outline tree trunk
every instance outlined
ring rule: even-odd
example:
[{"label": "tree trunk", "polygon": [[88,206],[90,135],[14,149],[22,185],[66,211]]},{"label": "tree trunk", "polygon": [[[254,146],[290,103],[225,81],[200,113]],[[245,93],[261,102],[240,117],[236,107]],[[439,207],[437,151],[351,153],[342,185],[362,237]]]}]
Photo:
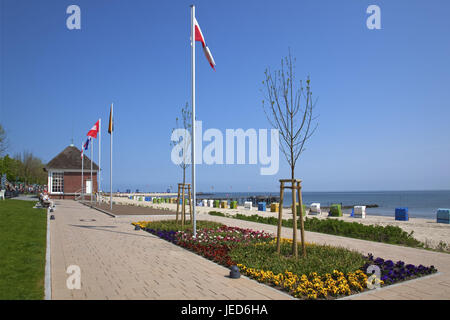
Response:
[{"label": "tree trunk", "polygon": [[[301,211],[300,218],[300,226],[301,234],[302,252],[302,256],[305,257],[306,257],[306,246],[304,236],[304,223],[302,214],[303,212],[303,202],[301,192],[301,184],[299,181],[298,186],[298,194],[300,213]],[[306,216],[306,211],[305,214]]]},{"label": "tree trunk", "polygon": [[282,210],[283,206],[284,188],[284,182],[280,182],[280,196],[279,211],[278,218],[277,237],[277,253],[280,254],[281,250],[281,240],[282,220]]},{"label": "tree trunk", "polygon": [[296,209],[295,190],[296,192],[295,185],[296,185],[294,175],[294,166],[292,166],[291,169],[291,174],[292,184],[291,182],[292,188],[292,203],[293,223],[293,242],[292,246],[293,254],[295,258],[298,258],[298,254],[297,233],[297,218]]}]

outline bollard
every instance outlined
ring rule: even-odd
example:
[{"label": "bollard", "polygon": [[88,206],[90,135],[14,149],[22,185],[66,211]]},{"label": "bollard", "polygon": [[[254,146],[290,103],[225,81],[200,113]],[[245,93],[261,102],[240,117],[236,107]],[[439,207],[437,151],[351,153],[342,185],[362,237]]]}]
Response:
[{"label": "bollard", "polygon": [[230,278],[235,279],[236,279],[240,278],[240,274],[239,269],[236,265],[233,265],[230,269]]}]

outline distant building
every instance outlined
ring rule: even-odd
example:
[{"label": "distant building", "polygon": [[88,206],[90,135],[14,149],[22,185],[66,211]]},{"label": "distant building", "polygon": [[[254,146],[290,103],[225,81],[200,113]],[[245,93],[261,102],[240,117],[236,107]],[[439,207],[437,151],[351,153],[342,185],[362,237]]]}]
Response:
[{"label": "distant building", "polygon": [[[82,165],[81,150],[74,146],[72,145],[67,147],[47,164],[44,169],[48,174],[48,191],[51,198],[58,199],[73,199],[81,193]],[[83,180],[85,193],[97,192],[98,187],[97,182],[97,176],[99,168],[97,164],[93,161],[92,168],[92,183],[90,173],[91,165],[91,161],[85,154],[83,166],[84,168],[84,173]]]}]

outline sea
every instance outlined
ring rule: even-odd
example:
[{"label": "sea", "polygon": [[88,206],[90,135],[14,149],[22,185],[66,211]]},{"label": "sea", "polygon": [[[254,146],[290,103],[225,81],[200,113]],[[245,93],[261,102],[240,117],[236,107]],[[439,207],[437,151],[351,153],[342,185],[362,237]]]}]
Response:
[{"label": "sea", "polygon": [[[369,191],[347,192],[302,192],[303,203],[309,206],[312,203],[320,203],[322,207],[328,207],[332,204],[340,204],[343,206],[368,205],[379,205],[375,208],[367,208],[366,213],[371,215],[394,216],[395,208],[402,207],[407,207],[410,218],[411,217],[434,219],[436,218],[436,213],[439,208],[450,208],[450,190],[443,190],[441,191]],[[253,196],[269,197],[274,196],[279,196],[279,192],[217,192],[197,196],[198,200],[203,199],[229,199],[238,200],[240,204],[247,198]],[[285,192],[283,207],[287,207],[291,205],[292,201],[292,196],[291,192]],[[350,213],[352,209],[344,209],[343,213]]]}]

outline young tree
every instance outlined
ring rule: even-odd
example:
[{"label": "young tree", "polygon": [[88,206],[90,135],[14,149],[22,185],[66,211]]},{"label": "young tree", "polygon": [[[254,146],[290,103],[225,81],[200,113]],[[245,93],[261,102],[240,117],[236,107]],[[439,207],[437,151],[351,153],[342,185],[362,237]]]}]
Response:
[{"label": "young tree", "polygon": [[[268,69],[265,70],[265,78],[263,82],[263,91],[265,98],[262,102],[264,111],[270,124],[279,131],[281,138],[281,142],[280,147],[291,169],[291,174],[292,184],[294,187],[295,171],[295,167],[298,159],[305,149],[305,144],[315,131],[317,127],[316,119],[313,115],[315,103],[313,103],[309,76],[306,80],[306,88],[302,81],[297,82],[295,78],[295,58],[292,57],[289,49],[289,55],[281,60],[281,69],[272,72]],[[295,189],[292,189],[293,236],[293,256],[298,257],[297,238],[297,217],[296,212]],[[304,256],[306,254],[304,242],[302,244]],[[301,233],[304,234],[303,223],[301,223]],[[302,219],[302,215],[300,211],[300,219]],[[280,241],[280,235],[278,235],[278,241]]]},{"label": "young tree", "polygon": [[[181,109],[181,120],[176,116],[176,128],[173,129],[172,132],[176,129],[184,129],[191,135],[188,137],[183,137],[182,141],[183,147],[183,161],[179,164],[183,172],[183,184],[187,183],[186,182],[186,169],[189,165],[190,153],[186,151],[190,148],[191,142],[190,136],[192,137],[191,133],[192,121],[192,113],[187,102],[186,101],[186,105]],[[172,147],[178,144],[176,141],[172,141],[171,144]]]}]

